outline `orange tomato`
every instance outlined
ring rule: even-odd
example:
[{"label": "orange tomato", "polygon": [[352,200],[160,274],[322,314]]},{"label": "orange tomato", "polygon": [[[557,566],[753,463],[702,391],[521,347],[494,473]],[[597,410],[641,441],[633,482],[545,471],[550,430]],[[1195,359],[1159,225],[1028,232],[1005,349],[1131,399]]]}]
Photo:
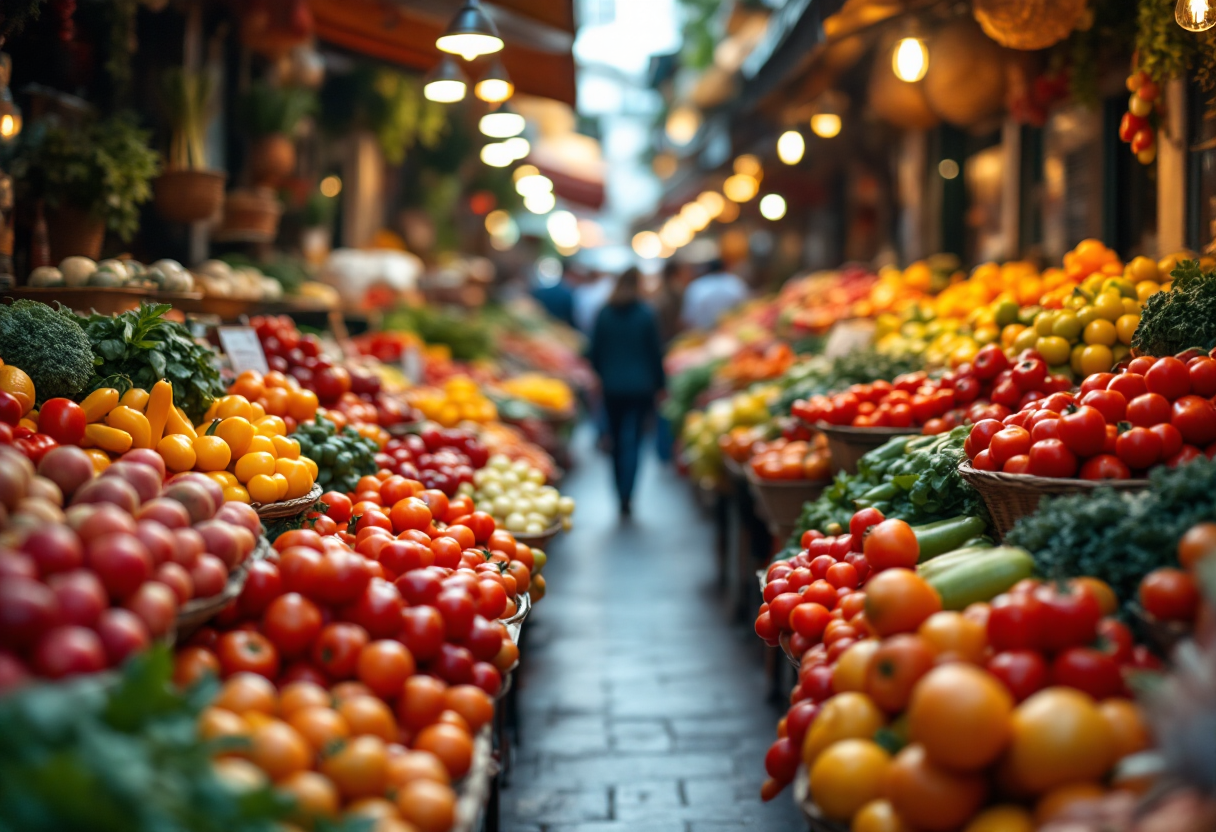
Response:
[{"label": "orange tomato", "polygon": [[865,691],[867,672],[873,657],[881,646],[876,639],[866,639],[855,643],[847,648],[840,656],[833,672],[832,682],[833,690],[837,693],[849,691]]},{"label": "orange tomato", "polygon": [[1192,569],[1202,559],[1216,551],[1216,523],[1201,523],[1194,526],[1185,533],[1178,545],[1178,560],[1183,569]]},{"label": "orange tomato", "polygon": [[446,693],[446,685],[440,680],[427,676],[417,675],[409,678],[405,683],[402,695],[397,704],[397,714],[402,723],[411,730],[417,731],[435,722],[447,706]]},{"label": "orange tomato", "polygon": [[1095,782],[1073,783],[1058,787],[1044,794],[1035,805],[1034,819],[1040,826],[1045,825],[1058,817],[1075,805],[1099,798],[1106,794],[1106,788]]},{"label": "orange tomato", "polygon": [[247,421],[251,419],[252,413],[250,402],[246,397],[239,395],[227,395],[219,399],[216,404],[215,415],[219,419],[241,418]]},{"label": "orange tomato", "polygon": [[918,634],[937,654],[950,654],[968,662],[979,663],[983,660],[987,645],[987,637],[986,626],[966,614],[955,611],[942,611],[933,614],[918,627]]},{"label": "orange tomato", "polygon": [[[382,797],[366,797],[352,802],[345,808],[344,816],[351,817],[369,818],[378,821],[386,819],[399,819],[399,813],[395,804]],[[376,832],[380,832],[382,826],[378,823],[371,828]]]},{"label": "orange tomato", "polygon": [[439,723],[428,726],[420,731],[415,738],[413,747],[417,750],[428,751],[434,754],[441,760],[453,779],[458,779],[467,773],[471,764],[473,748],[472,739],[467,733],[451,725]]},{"label": "orange tomato", "polygon": [[994,762],[1006,747],[1010,736],[1010,721],[1014,703],[1007,689],[994,677],[982,669],[964,663],[952,663],[937,667],[926,674],[913,690],[907,712],[909,733],[912,740],[922,745],[932,763],[954,770],[969,771],[982,768]]},{"label": "orange tomato", "polygon": [[193,440],[192,446],[196,456],[195,468],[202,472],[221,471],[227,468],[231,460],[232,454],[230,447],[221,437],[214,435],[201,435]]},{"label": "orange tomato", "polygon": [[229,393],[242,396],[252,402],[262,397],[265,392],[265,386],[261,375],[255,371],[247,370],[240,374],[229,389]]},{"label": "orange tomato", "polygon": [[245,418],[241,416],[231,416],[222,420],[214,433],[225,441],[229,447],[230,453],[230,459],[240,459],[247,451],[255,432],[252,424]]},{"label": "orange tomato", "polygon": [[163,459],[168,470],[177,473],[193,470],[197,459],[192,440],[188,436],[181,434],[170,434],[160,439],[155,449]]},{"label": "orange tomato", "polygon": [[424,751],[406,751],[400,754],[391,755],[388,762],[387,775],[389,787],[398,788],[409,782],[419,779],[425,779],[447,785],[451,779],[449,773],[441,760],[432,753]]},{"label": "orange tomato", "polygon": [[1099,603],[1103,616],[1113,615],[1119,607],[1118,599],[1113,590],[1107,583],[1097,578],[1087,576],[1072,579],[1068,583],[1073,586],[1088,589]]},{"label": "orange tomato", "polygon": [[397,739],[397,724],[392,712],[385,702],[373,696],[353,696],[340,702],[338,711],[348,724],[352,735],[373,735],[389,743]]},{"label": "orange tomato", "polygon": [[273,716],[277,709],[277,697],[273,683],[259,675],[247,672],[240,672],[231,676],[221,688],[218,695],[212,705],[243,715],[250,712],[258,712]]},{"label": "orange tomato", "polygon": [[292,797],[297,802],[292,816],[304,823],[310,824],[313,819],[320,817],[333,818],[337,816],[340,806],[340,797],[334,784],[325,776],[313,771],[299,771],[284,778],[276,785],[280,791]]},{"label": "orange tomato", "polygon": [[1009,804],[1003,804],[984,809],[971,820],[965,828],[963,832],[1034,832],[1037,828],[1034,818],[1028,810],[1021,806]]},{"label": "orange tomato", "polygon": [[293,499],[304,496],[313,487],[313,480],[308,468],[300,460],[279,458],[275,463],[275,476],[282,476],[287,484],[285,491],[280,499]]},{"label": "orange tomato", "polygon": [[[331,693],[335,702],[339,704],[353,698],[363,696],[372,696],[371,690],[363,683],[356,681],[346,681],[337,684],[331,689]],[[307,533],[315,536],[315,531]]]},{"label": "orange tomato", "polygon": [[327,706],[308,706],[295,711],[287,718],[289,723],[308,743],[315,752],[323,752],[334,742],[344,739],[350,735],[350,727],[340,713]]},{"label": "orange tomato", "polygon": [[867,695],[856,692],[847,692],[831,697],[823,703],[820,713],[811,724],[803,742],[802,753],[803,761],[808,767],[812,766],[824,749],[836,742],[846,739],[870,739],[886,722],[884,714]]},{"label": "orange tomato", "polygon": [[445,694],[445,703],[447,708],[459,714],[468,724],[474,733],[492,720],[494,712],[494,704],[492,699],[484,690],[472,685],[459,685],[448,688]]},{"label": "orange tomato", "polygon": [[402,693],[404,682],[415,673],[415,662],[408,649],[398,641],[391,639],[382,639],[367,644],[362,650],[358,658],[357,675],[375,694],[385,699],[395,699]]},{"label": "orange tomato", "polygon": [[1011,741],[1000,772],[1001,781],[1016,794],[1040,794],[1052,788],[1074,782],[1100,779],[1114,762],[1116,748],[1114,739],[1094,700],[1082,692],[1068,688],[1052,687],[1034,694],[1019,705],[1013,712]]},{"label": "orange tomato", "polygon": [[284,388],[269,388],[265,392],[262,402],[265,414],[272,416],[287,416],[292,392]]},{"label": "orange tomato", "polygon": [[387,781],[386,777],[388,760],[384,741],[378,737],[365,735],[355,737],[337,747],[333,752],[322,759],[319,770],[332,780],[342,795],[348,799],[383,795]]},{"label": "orange tomato", "polygon": [[867,739],[846,739],[833,744],[824,750],[810,769],[809,778],[811,796],[826,818],[847,823],[866,804],[882,796],[884,778],[891,761],[890,754],[875,742]]},{"label": "orange tomato", "polygon": [[279,695],[279,712],[284,718],[288,718],[297,711],[311,707],[329,707],[331,703],[331,695],[322,687],[313,682],[303,681],[298,681],[290,683],[282,688]]},{"label": "orange tomato", "polygon": [[249,483],[256,475],[263,475],[267,477],[275,473],[275,458],[272,454],[264,452],[252,452],[243,454],[237,459],[235,467],[235,477],[242,483]]},{"label": "orange tomato", "polygon": [[220,663],[214,652],[202,647],[194,646],[180,649],[175,655],[174,678],[174,684],[183,688],[190,687],[206,675],[220,676]]},{"label": "orange tomato", "polygon": [[986,778],[980,774],[956,774],[934,765],[928,758],[923,747],[917,744],[907,746],[897,754],[888,767],[883,792],[899,816],[909,825],[924,832],[948,832],[962,826],[984,804],[988,790]]},{"label": "orange tomato", "polygon": [[416,780],[407,784],[399,790],[397,797],[397,807],[405,821],[412,824],[421,832],[447,832],[455,822],[456,795],[449,786],[426,780]]},{"label": "orange tomato", "polygon": [[297,460],[300,456],[300,446],[297,440],[286,437],[276,435],[271,438],[275,451],[275,456],[280,459]]},{"label": "orange tomato", "polygon": [[902,712],[906,707],[914,685],[933,668],[936,654],[924,638],[914,635],[900,634],[884,641],[873,654],[866,670],[863,689],[879,707],[891,714]]},{"label": "orange tomato", "polygon": [[278,415],[289,415],[301,423],[314,420],[318,405],[318,397],[313,391],[302,389],[291,393],[287,406],[287,413]]},{"label": "orange tomato", "polygon": [[29,376],[21,369],[11,365],[2,365],[0,369],[0,391],[6,392],[16,397],[22,408],[22,415],[29,413],[35,403],[36,395],[33,382]]},{"label": "orange tomato", "polygon": [[212,706],[205,709],[199,714],[198,723],[198,732],[201,739],[209,741],[221,738],[248,737],[250,730],[248,722],[238,714],[224,708]]},{"label": "orange tomato", "polygon": [[913,632],[932,614],[941,610],[941,600],[936,591],[913,571],[908,569],[897,568],[885,570],[870,578],[865,587],[865,616],[871,627],[880,637],[902,632]]},{"label": "orange tomato", "polygon": [[1147,749],[1151,744],[1151,737],[1140,707],[1129,699],[1113,698],[1102,701],[1098,706],[1098,710],[1114,742],[1114,759],[1118,760],[1133,753]]},{"label": "orange tomato", "polygon": [[850,827],[850,832],[912,832],[895,811],[893,806],[888,800],[879,798],[866,803],[853,817]]},{"label": "orange tomato", "polygon": [[288,724],[278,720],[272,720],[264,724],[253,728],[250,737],[249,759],[260,768],[273,780],[280,780],[294,773],[307,770],[311,765],[313,757],[313,750],[303,736]]}]

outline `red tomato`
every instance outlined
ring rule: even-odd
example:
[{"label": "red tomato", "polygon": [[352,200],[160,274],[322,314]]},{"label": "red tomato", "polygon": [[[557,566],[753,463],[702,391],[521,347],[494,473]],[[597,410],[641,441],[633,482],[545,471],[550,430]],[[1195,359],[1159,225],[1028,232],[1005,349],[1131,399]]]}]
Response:
[{"label": "red tomato", "polygon": [[988,449],[994,435],[1004,429],[1004,425],[1001,421],[994,419],[983,419],[975,424],[972,428],[967,441],[972,447],[974,452],[969,454],[972,458],[981,451]]},{"label": "red tomato", "polygon": [[1161,461],[1163,457],[1161,438],[1150,429],[1142,427],[1134,427],[1118,435],[1116,446],[1116,454],[1130,469],[1137,470],[1147,469]]},{"label": "red tomato", "polygon": [[1205,455],[1195,446],[1188,444],[1184,444],[1178,453],[1166,460],[1166,466],[1173,468],[1188,463]]},{"label": "red tomato", "polygon": [[1015,385],[1023,392],[1037,390],[1047,378],[1047,365],[1036,353],[1021,360],[1013,367],[1011,378]]},{"label": "red tomato", "polygon": [[1111,373],[1096,373],[1088,376],[1081,382],[1078,395],[1083,396],[1094,390],[1106,389],[1116,376]]},{"label": "red tomato", "polygon": [[820,640],[830,619],[830,613],[825,607],[817,603],[801,603],[789,614],[790,628],[805,638],[815,641]]},{"label": "red tomato", "polygon": [[252,672],[274,681],[279,671],[279,655],[273,643],[265,636],[260,633],[249,630],[233,630],[222,635],[217,643],[215,652],[220,662],[222,674],[225,678],[237,672]]},{"label": "red tomato", "polygon": [[361,627],[352,623],[338,622],[324,627],[312,647],[311,657],[314,664],[322,670],[333,682],[352,678],[355,674],[360,654],[369,641],[368,632]]},{"label": "red tomato", "polygon": [[1081,468],[1079,475],[1081,479],[1093,480],[1116,479],[1131,479],[1131,472],[1127,465],[1115,455],[1105,453],[1088,459]]},{"label": "red tomato", "polygon": [[1078,465],[1077,458],[1061,439],[1045,439],[1032,444],[1029,454],[1029,473],[1035,476],[1062,478],[1070,478],[1076,476]]},{"label": "red tomato", "polygon": [[986,381],[994,378],[1009,366],[1009,360],[998,344],[989,344],[978,351],[972,363],[974,375],[979,379]]},{"label": "red tomato", "polygon": [[1216,359],[1204,356],[1192,359],[1187,365],[1191,392],[1209,399],[1216,395]]},{"label": "red tomato", "polygon": [[1170,424],[1177,429],[1186,443],[1198,446],[1205,446],[1216,440],[1216,408],[1210,400],[1196,395],[1184,395],[1173,402]]},{"label": "red tomato", "polygon": [[438,655],[445,638],[444,619],[433,606],[416,606],[404,610],[402,616],[402,624],[399,637],[419,661],[429,661]]},{"label": "red tomato", "polygon": [[858,573],[854,566],[849,563],[841,561],[830,567],[826,575],[826,580],[839,590],[840,588],[854,589],[858,587],[860,580]]},{"label": "red tomato", "polygon": [[343,492],[329,491],[322,495],[321,499],[327,506],[326,515],[332,519],[341,527],[345,527],[351,518],[352,502]]},{"label": "red tomato", "polygon": [[39,432],[47,435],[64,445],[80,445],[83,441],[87,419],[83,407],[67,398],[52,398],[45,402],[39,412],[38,425]]},{"label": "red tomato", "polygon": [[1158,436],[1162,443],[1162,459],[1169,459],[1178,453],[1183,445],[1183,437],[1177,428],[1168,423],[1161,423],[1148,429]]},{"label": "red tomato", "polygon": [[993,471],[997,470],[995,465],[992,461],[990,451],[988,450],[983,450],[976,455],[972,461],[972,465],[976,470],[989,471]]},{"label": "red tomato", "polygon": [[1127,408],[1127,400],[1120,392],[1108,390],[1095,390],[1088,393],[1080,400],[1082,405],[1094,407],[1101,413],[1107,423],[1117,423],[1124,418]]},{"label": "red tomato", "polygon": [[1029,431],[1021,427],[1012,426],[1006,427],[994,434],[987,449],[991,456],[993,464],[998,468],[1003,468],[1006,462],[1013,457],[1027,454],[1030,448],[1031,440]]},{"label": "red tomato", "polygon": [[1048,652],[1054,652],[1090,643],[1096,637],[1098,623],[1102,616],[1100,604],[1095,596],[1083,587],[1045,584],[1035,589],[1034,596],[1042,605],[1042,622],[1039,635],[1041,647]]},{"label": "red tomato", "polygon": [[1171,412],[1170,402],[1160,394],[1153,392],[1149,392],[1131,400],[1128,405],[1126,417],[1134,426],[1147,427],[1162,423],[1170,422]]},{"label": "red tomato", "polygon": [[1098,624],[1099,649],[1116,660],[1120,665],[1129,663],[1133,656],[1134,642],[1133,637],[1128,627],[1116,619],[1108,617],[1102,619]]},{"label": "red tomato", "polygon": [[1106,421],[1100,411],[1092,407],[1083,405],[1072,412],[1064,414],[1060,420],[1059,430],[1061,439],[1068,448],[1079,457],[1090,457],[1102,451],[1106,435]]},{"label": "red tomato", "polygon": [[1190,393],[1189,371],[1184,363],[1175,357],[1165,357],[1157,360],[1145,375],[1145,381],[1149,392],[1158,394],[1171,401],[1175,400]]},{"label": "red tomato", "polygon": [[363,627],[372,639],[382,639],[395,636],[400,629],[401,613],[404,608],[404,603],[401,594],[393,584],[383,579],[373,579],[368,583],[363,592],[355,601],[341,610],[338,617]]},{"label": "red tomato", "polygon": [[1128,372],[1113,377],[1106,389],[1111,391],[1120,393],[1129,402],[1149,391],[1143,375],[1135,372]]},{"label": "red tomato", "polygon": [[1049,673],[1047,664],[1042,655],[1032,650],[1019,649],[997,653],[987,662],[986,669],[1006,686],[1016,701],[1020,702],[1047,686]]},{"label": "red tomato", "polygon": [[853,539],[859,541],[864,539],[868,530],[872,527],[882,523],[885,519],[883,514],[876,508],[864,508],[854,513],[849,524],[849,532]]},{"label": "red tomato", "polygon": [[1152,616],[1162,621],[1194,621],[1201,600],[1194,577],[1188,572],[1171,568],[1162,568],[1150,572],[1141,582],[1138,593],[1139,604]]},{"label": "red tomato", "polygon": [[266,608],[261,621],[261,630],[275,645],[284,657],[299,655],[308,649],[321,631],[323,623],[322,613],[314,603],[299,593],[291,592],[274,599]]},{"label": "red tomato", "polygon": [[12,426],[16,426],[23,415],[23,408],[21,403],[14,395],[0,390],[0,422]]},{"label": "red tomato", "polygon": [[1051,672],[1052,684],[1070,687],[1080,690],[1099,700],[1124,695],[1125,689],[1119,665],[1112,656],[1089,647],[1074,647],[1059,654],[1052,663]]},{"label": "red tomato", "polygon": [[246,581],[239,597],[239,605],[243,616],[250,618],[260,616],[269,604],[283,592],[283,585],[279,567],[267,560],[258,560],[248,564],[246,571]]},{"label": "red tomato", "polygon": [[1041,639],[1044,613],[1042,601],[1032,594],[998,595],[991,603],[987,628],[989,644],[997,651],[1017,650],[1037,650]]},{"label": "red tomato", "polygon": [[1015,474],[1030,474],[1030,456],[1027,454],[1019,454],[1007,460],[1000,470],[1004,473]]}]

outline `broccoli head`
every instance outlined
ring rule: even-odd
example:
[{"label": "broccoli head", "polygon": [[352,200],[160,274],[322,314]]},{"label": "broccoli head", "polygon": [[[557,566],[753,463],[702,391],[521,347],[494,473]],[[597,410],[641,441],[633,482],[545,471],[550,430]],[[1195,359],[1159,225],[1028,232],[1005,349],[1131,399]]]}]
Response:
[{"label": "broccoli head", "polygon": [[0,358],[28,374],[33,381],[38,404],[55,397],[73,398],[87,385],[94,372],[94,357],[90,342],[74,315],[66,309],[57,310],[36,301],[21,299],[8,306],[0,305]]},{"label": "broccoli head", "polygon": [[1216,272],[1204,272],[1198,261],[1184,260],[1171,272],[1172,286],[1171,291],[1154,293],[1145,301],[1139,324],[1132,340],[1132,346],[1142,354],[1158,357],[1175,355],[1192,347],[1199,347],[1207,351],[1216,346]]}]

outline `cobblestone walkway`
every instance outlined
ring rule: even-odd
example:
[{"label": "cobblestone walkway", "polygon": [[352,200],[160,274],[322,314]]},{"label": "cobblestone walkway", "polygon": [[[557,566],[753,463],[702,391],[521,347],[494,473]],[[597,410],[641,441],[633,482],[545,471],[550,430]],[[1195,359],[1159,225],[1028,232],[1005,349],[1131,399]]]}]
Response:
[{"label": "cobblestone walkway", "polygon": [[726,623],[714,586],[712,522],[695,507],[687,484],[650,457],[644,461],[631,525],[619,526],[607,459],[593,450],[584,432],[577,447],[579,466],[562,487],[577,499],[576,530],[559,541],[545,573],[551,591],[526,625],[525,663],[519,680],[520,736],[510,784],[502,793],[503,830],[514,832],[728,832],[745,829],[778,832],[804,829],[787,792],[766,806],[759,798],[764,753],[773,739],[778,712],[765,701],[762,648],[752,632]]}]

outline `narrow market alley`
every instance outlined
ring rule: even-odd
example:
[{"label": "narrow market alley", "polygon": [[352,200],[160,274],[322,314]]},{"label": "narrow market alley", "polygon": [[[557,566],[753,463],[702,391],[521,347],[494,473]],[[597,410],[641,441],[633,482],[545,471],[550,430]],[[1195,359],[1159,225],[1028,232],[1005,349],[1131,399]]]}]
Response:
[{"label": "narrow market alley", "polygon": [[788,796],[763,805],[758,794],[764,777],[763,759],[781,714],[766,702],[762,651],[753,633],[727,622],[714,587],[713,525],[700,514],[685,483],[651,454],[644,460],[632,523],[619,525],[607,457],[594,451],[589,431],[577,437],[578,466],[561,487],[579,502],[576,528],[558,542],[545,573],[552,591],[528,621],[526,658],[519,678],[520,728],[517,757],[501,801],[505,832],[716,832],[755,829],[777,832],[805,828]]}]

